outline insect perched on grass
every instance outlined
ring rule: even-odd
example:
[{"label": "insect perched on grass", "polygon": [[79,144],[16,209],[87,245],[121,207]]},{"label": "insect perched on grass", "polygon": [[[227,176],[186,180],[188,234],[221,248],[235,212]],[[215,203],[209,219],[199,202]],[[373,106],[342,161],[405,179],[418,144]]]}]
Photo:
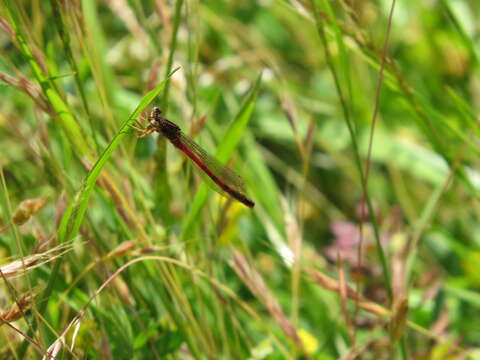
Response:
[{"label": "insect perched on grass", "polygon": [[208,154],[197,144],[190,138],[182,132],[179,126],[165,118],[161,116],[161,111],[158,107],[154,107],[151,112],[148,118],[149,124],[144,128],[134,128],[140,131],[139,138],[143,138],[154,132],[158,132],[168,139],[174,146],[180,150],[202,170],[212,181],[207,181],[212,188],[221,194],[229,196],[251,208],[255,206],[254,202],[245,195],[245,189],[243,181],[240,176]]}]

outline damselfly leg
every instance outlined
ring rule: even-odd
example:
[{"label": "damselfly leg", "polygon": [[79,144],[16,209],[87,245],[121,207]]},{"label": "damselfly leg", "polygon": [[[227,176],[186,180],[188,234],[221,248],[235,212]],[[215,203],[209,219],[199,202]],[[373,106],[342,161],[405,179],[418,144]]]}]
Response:
[{"label": "damselfly leg", "polygon": [[138,119],[135,120],[135,125],[128,125],[133,129],[135,130],[139,133],[135,136],[138,138],[143,138],[149,135],[156,130],[149,124],[146,127],[138,121]]}]

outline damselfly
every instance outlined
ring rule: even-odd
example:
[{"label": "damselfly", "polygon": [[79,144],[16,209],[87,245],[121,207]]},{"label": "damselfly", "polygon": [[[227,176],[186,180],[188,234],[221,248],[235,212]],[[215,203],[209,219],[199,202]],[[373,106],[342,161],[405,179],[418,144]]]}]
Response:
[{"label": "damselfly", "polygon": [[245,187],[243,181],[240,176],[208,154],[197,144],[193,140],[183,133],[178,125],[161,116],[161,111],[158,107],[154,107],[151,112],[148,118],[149,123],[144,129],[140,129],[142,133],[137,137],[142,138],[147,136],[153,132],[157,132],[161,134],[171,142],[174,146],[180,150],[202,170],[208,177],[212,181],[208,183],[220,194],[229,196],[242,203],[248,207],[253,208],[255,203],[245,195]]}]

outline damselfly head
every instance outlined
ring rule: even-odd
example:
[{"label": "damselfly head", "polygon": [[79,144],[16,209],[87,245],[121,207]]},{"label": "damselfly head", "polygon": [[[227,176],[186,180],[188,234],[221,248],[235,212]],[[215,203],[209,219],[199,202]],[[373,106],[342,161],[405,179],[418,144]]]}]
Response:
[{"label": "damselfly head", "polygon": [[158,124],[160,120],[161,111],[158,107],[154,107],[151,111],[151,112],[149,116],[149,120],[150,124],[154,126],[158,125]]},{"label": "damselfly head", "polygon": [[157,107],[153,107],[152,112],[151,110],[150,117],[153,118],[157,118],[161,115],[162,111]]}]

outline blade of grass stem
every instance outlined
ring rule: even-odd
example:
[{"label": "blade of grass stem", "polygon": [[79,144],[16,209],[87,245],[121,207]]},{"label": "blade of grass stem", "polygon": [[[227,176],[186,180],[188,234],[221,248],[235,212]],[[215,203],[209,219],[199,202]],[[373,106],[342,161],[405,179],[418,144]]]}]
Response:
[{"label": "blade of grass stem", "polygon": [[[62,219],[59,229],[59,238],[60,242],[67,241],[75,237],[83,220],[90,196],[93,190],[96,181],[102,169],[120,142],[128,133],[130,128],[141,113],[154,99],[163,89],[167,81],[167,79],[159,84],[156,88],[152,90],[144,96],[135,110],[123,124],[119,130],[90,171],[85,180],[80,190],[77,194],[74,201],[69,208],[70,209]],[[175,69],[169,76],[170,77],[179,69]],[[73,212],[75,214],[74,218],[70,219]]]},{"label": "blade of grass stem", "polygon": [[13,30],[19,45],[21,52],[26,59],[33,73],[41,87],[44,94],[57,115],[63,130],[68,138],[71,144],[77,148],[76,153],[85,156],[90,156],[90,148],[82,133],[81,129],[77,123],[68,105],[64,102],[62,97],[53,84],[44,73],[41,66],[37,61],[31,49],[26,40],[15,12],[9,0],[4,0],[5,7]]},{"label": "blade of grass stem", "polygon": [[94,128],[91,120],[90,111],[83,84],[80,78],[80,73],[79,68],[73,54],[70,42],[69,30],[66,28],[64,19],[61,10],[62,8],[59,0],[50,0],[50,4],[52,9],[54,22],[60,37],[66,57],[72,70],[77,90],[80,96],[81,101],[87,117],[90,128],[90,130],[96,146],[97,154],[100,152],[100,148],[97,137],[97,133]]},{"label": "blade of grass stem", "polygon": [[[158,175],[155,179],[154,187],[156,190],[154,197],[157,207],[156,216],[162,215],[167,225],[172,221],[172,217],[170,214],[170,210],[169,206],[171,201],[172,194],[166,171],[167,166],[167,162],[166,158],[167,154],[166,140],[161,136],[158,140],[158,149],[155,157]],[[171,38],[167,63],[165,71],[169,74],[173,65],[173,60],[177,45],[177,37],[180,24],[183,4],[184,0],[177,0],[175,6],[174,23]],[[160,101],[160,106],[165,115],[168,111],[169,103],[169,94],[170,82],[168,78]]]},{"label": "blade of grass stem", "polygon": [[332,74],[337,92],[344,115],[344,119],[348,128],[352,144],[355,161],[359,174],[370,217],[373,227],[376,244],[377,252],[382,267],[383,275],[388,295],[390,300],[392,295],[391,289],[390,272],[387,263],[386,257],[380,242],[380,232],[378,224],[368,191],[360,155],[354,127],[342,88],[328,45],[328,43],[323,24],[314,0],[310,0],[311,5],[317,29],[322,42],[326,60]]},{"label": "blade of grass stem", "polygon": [[[173,65],[173,59],[175,52],[177,44],[177,39],[178,31],[181,19],[181,14],[184,0],[177,0],[176,2],[174,20],[173,30],[172,37],[169,49],[169,54],[167,62],[166,70],[166,74],[169,74]],[[168,80],[167,80],[161,101],[161,107],[163,112],[167,113],[168,107],[169,90],[170,84]]]}]

